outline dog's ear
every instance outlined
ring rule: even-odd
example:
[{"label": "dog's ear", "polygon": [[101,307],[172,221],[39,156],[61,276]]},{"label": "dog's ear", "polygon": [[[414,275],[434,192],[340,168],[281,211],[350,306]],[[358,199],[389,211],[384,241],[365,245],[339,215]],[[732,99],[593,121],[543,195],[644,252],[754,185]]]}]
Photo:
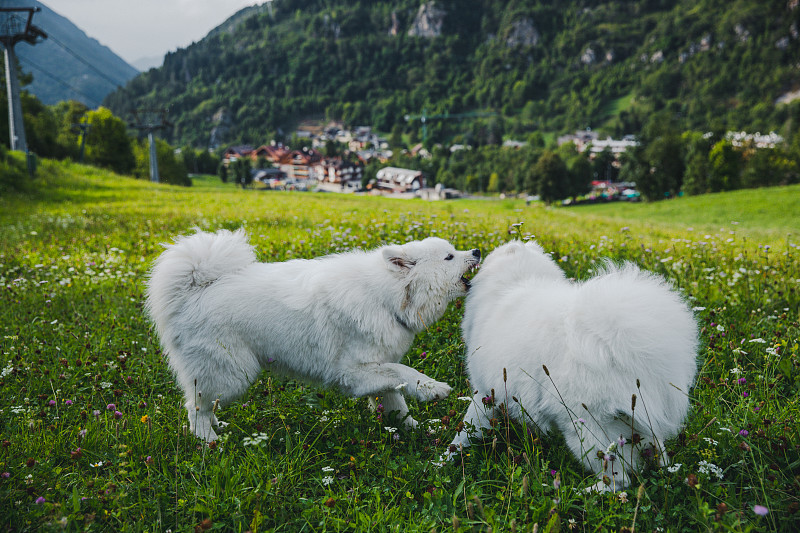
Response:
[{"label": "dog's ear", "polygon": [[383,257],[388,269],[395,272],[405,272],[409,270],[414,266],[415,262],[411,260],[406,256],[401,247],[397,246],[390,246],[383,249],[382,252]]}]

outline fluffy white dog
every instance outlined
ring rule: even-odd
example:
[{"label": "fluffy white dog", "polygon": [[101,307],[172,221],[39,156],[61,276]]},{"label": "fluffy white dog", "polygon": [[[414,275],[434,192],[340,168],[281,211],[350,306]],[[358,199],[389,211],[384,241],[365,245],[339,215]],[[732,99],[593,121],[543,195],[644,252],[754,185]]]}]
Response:
[{"label": "fluffy white dog", "polygon": [[[285,375],[333,386],[355,397],[383,395],[383,407],[404,417],[409,413],[402,392],[424,401],[447,396],[451,387],[399,363],[417,333],[440,318],[450,301],[465,294],[470,284],[462,275],[479,263],[480,251],[457,251],[447,241],[437,238],[384,247],[370,252],[356,251],[309,260],[300,259],[277,263],[258,263],[244,231],[199,232],[178,238],[155,262],[149,281],[146,306],[178,382],[184,392],[192,431],[206,441],[216,440],[214,407],[217,401],[224,406],[242,395],[265,367]],[[409,416],[405,423],[416,424]]]},{"label": "fluffy white dog", "polygon": [[[597,489],[621,489],[630,481],[630,474],[640,466],[641,452],[649,450],[663,460],[664,440],[676,435],[689,408],[688,392],[696,376],[697,327],[692,313],[680,296],[661,278],[627,263],[618,267],[608,262],[599,274],[585,282],[570,282],[555,262],[537,243],[513,241],[499,247],[486,258],[467,297],[462,328],[467,347],[466,360],[469,379],[475,393],[465,417],[466,427],[475,429],[474,437],[479,437],[502,414],[495,408],[503,402],[514,420],[562,432],[571,451],[589,469],[598,475]],[[447,455],[452,458],[461,446],[470,446],[467,429],[456,435]]]}]

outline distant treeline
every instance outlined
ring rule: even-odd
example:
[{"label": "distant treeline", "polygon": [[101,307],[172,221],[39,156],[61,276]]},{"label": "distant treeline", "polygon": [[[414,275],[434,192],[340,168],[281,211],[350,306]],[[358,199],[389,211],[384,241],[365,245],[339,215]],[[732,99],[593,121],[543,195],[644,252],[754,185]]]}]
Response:
[{"label": "distant treeline", "polygon": [[413,157],[401,150],[386,164],[374,162],[367,166],[364,179],[370,180],[382,166],[390,165],[418,169],[425,172],[429,182],[472,192],[537,194],[547,202],[579,197],[589,192],[593,180],[633,182],[646,200],[658,200],[682,194],[692,195],[745,188],[800,183],[800,133],[772,147],[757,148],[753,143],[743,143],[739,146],[726,137],[726,131],[682,131],[676,118],[668,112],[653,114],[639,137],[639,146],[621,154],[618,160],[608,149],[590,159],[588,152],[580,153],[572,143],[546,146],[539,134],[529,136],[527,144],[520,148],[485,145],[451,152],[447,147],[437,146],[432,149],[430,158]]}]

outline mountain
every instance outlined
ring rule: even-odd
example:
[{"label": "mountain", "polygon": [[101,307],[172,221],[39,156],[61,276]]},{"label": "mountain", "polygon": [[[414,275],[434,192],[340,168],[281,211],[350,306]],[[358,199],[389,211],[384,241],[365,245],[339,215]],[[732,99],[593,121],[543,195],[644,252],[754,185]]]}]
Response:
[{"label": "mountain", "polygon": [[138,70],[128,64],[108,48],[86,34],[66,18],[55,12],[40,2],[35,2],[42,10],[34,15],[33,23],[48,34],[48,38],[34,46],[23,43],[16,45],[15,50],[24,71],[33,73],[33,82],[25,88],[46,104],[54,104],[60,101],[72,99],[80,101],[92,108],[98,107],[109,93],[124,85],[138,74]]},{"label": "mountain", "polygon": [[228,143],[259,143],[307,118],[336,119],[352,125],[367,124],[385,132],[403,130],[414,138],[420,136],[420,115],[427,114],[427,141],[463,140],[472,143],[499,142],[504,136],[521,138],[535,131],[556,133],[587,127],[615,136],[638,132],[650,116],[664,109],[685,128],[775,130],[794,128],[800,118],[800,103],[777,104],[779,97],[800,87],[800,8],[797,0],[766,2],[759,0],[562,0],[442,0],[423,2],[416,0],[276,0],[270,4],[241,11],[197,43],[166,55],[163,66],[140,75],[107,97],[106,104],[122,116],[134,107],[168,106],[173,127],[168,134],[172,142],[204,146]]}]

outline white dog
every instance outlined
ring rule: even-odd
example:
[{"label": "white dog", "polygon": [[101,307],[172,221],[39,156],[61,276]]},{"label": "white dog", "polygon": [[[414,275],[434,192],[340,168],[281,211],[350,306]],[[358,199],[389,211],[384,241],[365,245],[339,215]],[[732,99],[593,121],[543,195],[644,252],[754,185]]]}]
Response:
[{"label": "white dog", "polygon": [[[416,334],[440,318],[450,301],[465,294],[470,284],[462,275],[479,263],[480,251],[457,251],[447,241],[437,238],[384,247],[370,252],[356,251],[309,260],[298,259],[280,263],[258,263],[244,232],[220,230],[216,233],[199,232],[178,238],[155,262],[149,281],[146,305],[171,366],[185,395],[191,430],[206,441],[216,440],[215,404],[226,405],[243,394],[265,368],[287,375],[335,387],[355,397],[383,395],[383,407],[404,417],[409,413],[402,392],[424,401],[447,396],[451,387],[399,363]],[[416,423],[409,417],[405,422],[413,427]]]},{"label": "white dog", "polygon": [[[514,420],[562,432],[572,453],[600,478],[595,488],[600,490],[624,488],[641,462],[640,452],[650,449],[662,459],[664,440],[676,435],[689,408],[688,392],[696,375],[697,327],[691,310],[663,279],[627,263],[618,267],[608,262],[599,274],[585,282],[570,282],[552,258],[537,243],[513,241],[499,247],[486,258],[466,300],[462,327],[467,349],[466,358],[469,380],[475,392],[465,418],[466,427],[474,426],[476,438],[502,414],[495,407],[503,403]],[[469,446],[468,431],[462,430],[455,438],[447,455],[452,458],[461,446]]]}]

